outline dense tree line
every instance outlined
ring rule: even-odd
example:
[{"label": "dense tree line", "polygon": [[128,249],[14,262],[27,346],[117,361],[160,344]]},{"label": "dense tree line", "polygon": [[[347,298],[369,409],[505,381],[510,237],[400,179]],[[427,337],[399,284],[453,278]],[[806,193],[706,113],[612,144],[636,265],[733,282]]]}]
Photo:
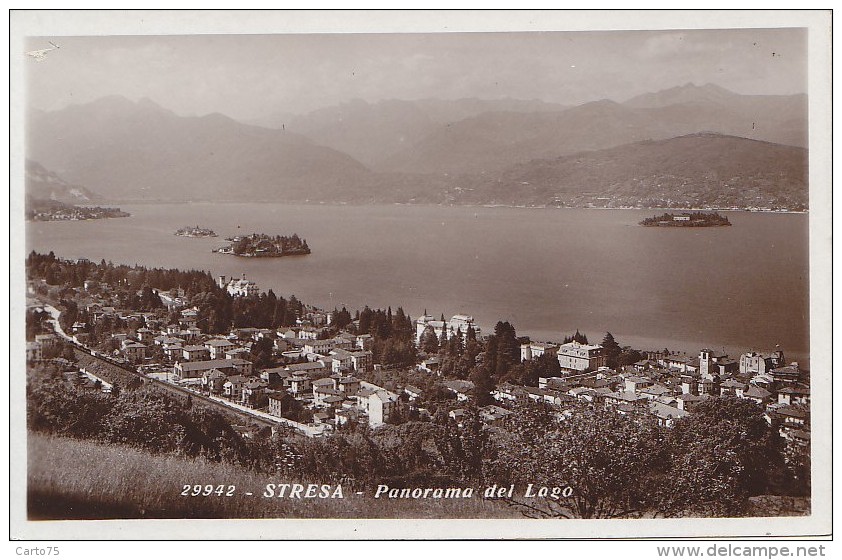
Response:
[{"label": "dense tree line", "polygon": [[330,438],[301,440],[284,445],[281,461],[284,474],[307,479],[342,482],[356,488],[371,488],[381,483],[392,486],[427,485],[441,486],[478,484],[482,482],[484,456],[487,452],[488,433],[483,427],[475,410],[471,410],[459,425],[442,413],[434,422],[411,422],[385,426],[372,430],[365,426],[356,426],[344,428]]},{"label": "dense tree line", "polygon": [[579,332],[578,328],[573,335],[567,336],[563,339],[562,343],[567,344],[573,342],[577,342],[581,344],[585,344],[585,345],[589,344],[587,336],[584,334]]},{"label": "dense tree line", "polygon": [[32,341],[35,339],[35,335],[53,332],[53,329],[45,322],[52,317],[46,311],[38,311],[31,309],[27,309],[25,316],[25,336],[27,341]]},{"label": "dense tree line", "polygon": [[419,348],[428,355],[436,356],[439,361],[439,373],[446,378],[464,379],[468,378],[477,363],[477,359],[483,350],[483,344],[477,339],[475,330],[469,325],[464,333],[459,327],[448,336],[443,330],[441,336],[437,336],[433,328],[428,326],[420,337]]},{"label": "dense tree line", "polygon": [[141,384],[128,385],[123,389],[116,383],[110,395],[88,389],[76,383],[66,381],[59,370],[50,365],[31,369],[27,385],[27,423],[29,430],[54,434],[75,438],[128,445],[156,454],[176,453],[192,457],[202,456],[214,461],[224,461],[256,469],[272,468],[273,455],[266,447],[245,442],[233,428],[227,418],[216,412]]},{"label": "dense tree line", "polygon": [[145,286],[149,286],[163,290],[178,288],[184,289],[188,297],[215,287],[215,282],[209,273],[195,270],[183,271],[175,269],[149,268],[139,266],[117,265],[103,260],[98,263],[85,260],[71,261],[57,258],[52,251],[47,254],[40,254],[32,251],[25,260],[28,279],[45,279],[48,285],[64,285],[77,288],[82,288],[86,279],[114,286],[124,286],[132,290],[139,290]]},{"label": "dense tree line", "polygon": [[373,361],[389,367],[413,367],[417,362],[417,351],[414,341],[414,331],[412,319],[400,307],[393,313],[391,308],[373,310],[366,306],[358,315],[357,319],[358,325],[353,331],[358,334],[371,334],[373,341],[372,347]]},{"label": "dense tree line", "polygon": [[[82,288],[86,280],[109,285],[108,295],[116,307],[138,311],[163,311],[163,304],[154,290],[182,290],[189,305],[198,307],[203,322],[201,328],[211,333],[228,333],[232,327],[274,328],[295,325],[297,319],[304,315],[306,306],[292,295],[289,300],[276,296],[272,290],[253,298],[234,298],[217,285],[210,273],[204,271],[151,268],[137,266],[117,265],[103,260],[98,263],[84,260],[76,261],[58,259],[53,252],[42,254],[31,252],[26,259],[27,276],[29,280],[43,279],[48,286],[62,287],[58,293],[51,295],[59,297],[62,310],[61,322],[64,329],[78,321],[88,322],[84,310],[79,310],[68,288]],[[99,287],[95,285],[93,292],[99,293]],[[178,314],[171,316],[173,322],[177,320]]]},{"label": "dense tree line", "polygon": [[746,515],[749,509],[749,497],[763,494],[810,495],[799,479],[797,470],[785,462],[781,438],[766,422],[760,406],[744,399],[724,397],[709,399],[695,408],[693,414],[676,422],[673,428],[660,427],[652,417],[629,417],[601,407],[578,406],[569,419],[560,420],[548,409],[533,405],[519,410],[492,442],[493,452],[486,464],[489,477],[513,483],[573,488],[570,496],[557,499],[513,500],[526,514],[538,517],[602,518],[651,516],[674,517],[717,517]]},{"label": "dense tree line", "polygon": [[[362,427],[322,440],[304,440],[294,448],[300,459],[288,463],[290,473],[312,478],[344,479],[369,489],[377,484],[482,487],[489,484],[516,484],[521,490],[528,484],[572,488],[570,497],[558,499],[529,498],[515,504],[524,512],[543,517],[605,518],[656,515],[665,517],[712,516],[739,516],[747,514],[750,495],[798,493],[791,471],[782,460],[780,439],[764,422],[760,408],[738,399],[717,399],[672,429],[660,427],[653,421],[623,417],[611,411],[584,407],[563,423],[541,406],[524,407],[501,429],[492,433],[481,421],[476,407],[468,405],[458,423],[448,418],[442,408],[431,422],[408,422],[375,430]],[[323,460],[327,457],[340,457],[338,464]]]}]

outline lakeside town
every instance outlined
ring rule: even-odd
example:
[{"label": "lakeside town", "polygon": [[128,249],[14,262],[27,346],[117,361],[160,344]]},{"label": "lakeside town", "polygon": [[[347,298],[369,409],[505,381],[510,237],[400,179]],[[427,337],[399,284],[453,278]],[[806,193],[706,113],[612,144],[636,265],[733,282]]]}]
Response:
[{"label": "lakeside town", "polygon": [[[381,344],[375,360],[374,345],[379,335],[371,329],[372,312],[368,308],[354,317],[345,309],[328,311],[295,303],[278,329],[239,324],[226,332],[211,332],[211,317],[192,301],[183,288],[162,289],[145,286],[131,295],[136,307],[127,306],[126,284],[85,278],[75,287],[63,286],[59,297],[48,275],[30,275],[27,309],[30,322],[40,319],[43,333],[33,326],[26,350],[27,362],[35,364],[54,357],[54,349],[65,339],[88,352],[151,379],[175,386],[264,421],[269,420],[310,437],[327,437],[349,425],[361,424],[373,428],[410,419],[426,420],[439,413],[459,423],[468,405],[477,406],[482,422],[489,427],[501,425],[521,404],[542,403],[559,419],[569,418],[578,404],[603,408],[625,417],[651,418],[666,428],[691,415],[700,404],[717,397],[732,396],[762,406],[764,418],[792,450],[810,456],[810,377],[796,362],[787,362],[783,349],[747,350],[735,358],[706,348],[691,356],[667,351],[642,351],[620,346],[608,332],[601,343],[590,343],[581,332],[556,342],[540,342],[516,337],[513,326],[499,322],[493,334],[484,335],[470,315],[456,314],[450,319],[425,314],[412,320],[399,309],[399,320],[388,310],[389,324],[410,325],[412,352],[387,359]],[[236,302],[264,302],[260,289],[251,279],[219,277],[214,286]],[[89,388],[109,392],[113,387],[106,363],[86,368]],[[481,377],[470,372],[481,363],[504,375]],[[72,364],[64,362],[67,378],[74,374]],[[62,300],[62,313],[47,302]],[[491,356],[490,344],[501,347]],[[53,332],[43,323],[52,320]]]},{"label": "lakeside town", "polygon": [[26,197],[26,219],[32,221],[74,221],[95,220],[113,218],[130,217],[129,213],[123,211],[119,208],[92,206],[81,206],[63,203],[59,201],[39,199]]}]

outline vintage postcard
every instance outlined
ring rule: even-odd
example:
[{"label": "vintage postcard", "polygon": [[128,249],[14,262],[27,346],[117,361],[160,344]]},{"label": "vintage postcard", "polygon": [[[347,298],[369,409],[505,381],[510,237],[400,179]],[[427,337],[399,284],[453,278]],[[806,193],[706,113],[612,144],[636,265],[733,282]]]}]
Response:
[{"label": "vintage postcard", "polygon": [[11,200],[12,270],[10,371],[12,539],[329,539],[819,537],[831,534],[830,11],[670,12],[133,12],[20,10],[11,12]]}]

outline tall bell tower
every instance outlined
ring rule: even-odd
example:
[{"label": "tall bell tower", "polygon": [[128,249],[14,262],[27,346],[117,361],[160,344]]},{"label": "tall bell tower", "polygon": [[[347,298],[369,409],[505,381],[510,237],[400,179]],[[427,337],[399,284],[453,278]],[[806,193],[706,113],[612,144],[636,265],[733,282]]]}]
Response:
[{"label": "tall bell tower", "polygon": [[702,349],[699,356],[699,372],[702,378],[710,378],[711,376],[710,372],[711,368],[711,349]]}]

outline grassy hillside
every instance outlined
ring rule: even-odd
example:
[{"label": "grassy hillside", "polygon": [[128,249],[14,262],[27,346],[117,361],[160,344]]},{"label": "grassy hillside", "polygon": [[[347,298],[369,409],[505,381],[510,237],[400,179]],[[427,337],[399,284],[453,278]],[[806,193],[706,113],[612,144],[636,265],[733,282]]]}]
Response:
[{"label": "grassy hillside", "polygon": [[[344,488],[344,499],[291,499],[265,498],[261,496],[267,483],[297,482],[253,473],[230,465],[170,456],[157,456],[130,448],[31,433],[28,437],[28,517],[32,519],[241,518],[520,518],[519,513],[501,503],[478,499],[375,499],[371,491],[360,497],[349,488]],[[184,484],[236,485],[235,496],[181,497]],[[247,490],[255,495],[246,496]]]}]

